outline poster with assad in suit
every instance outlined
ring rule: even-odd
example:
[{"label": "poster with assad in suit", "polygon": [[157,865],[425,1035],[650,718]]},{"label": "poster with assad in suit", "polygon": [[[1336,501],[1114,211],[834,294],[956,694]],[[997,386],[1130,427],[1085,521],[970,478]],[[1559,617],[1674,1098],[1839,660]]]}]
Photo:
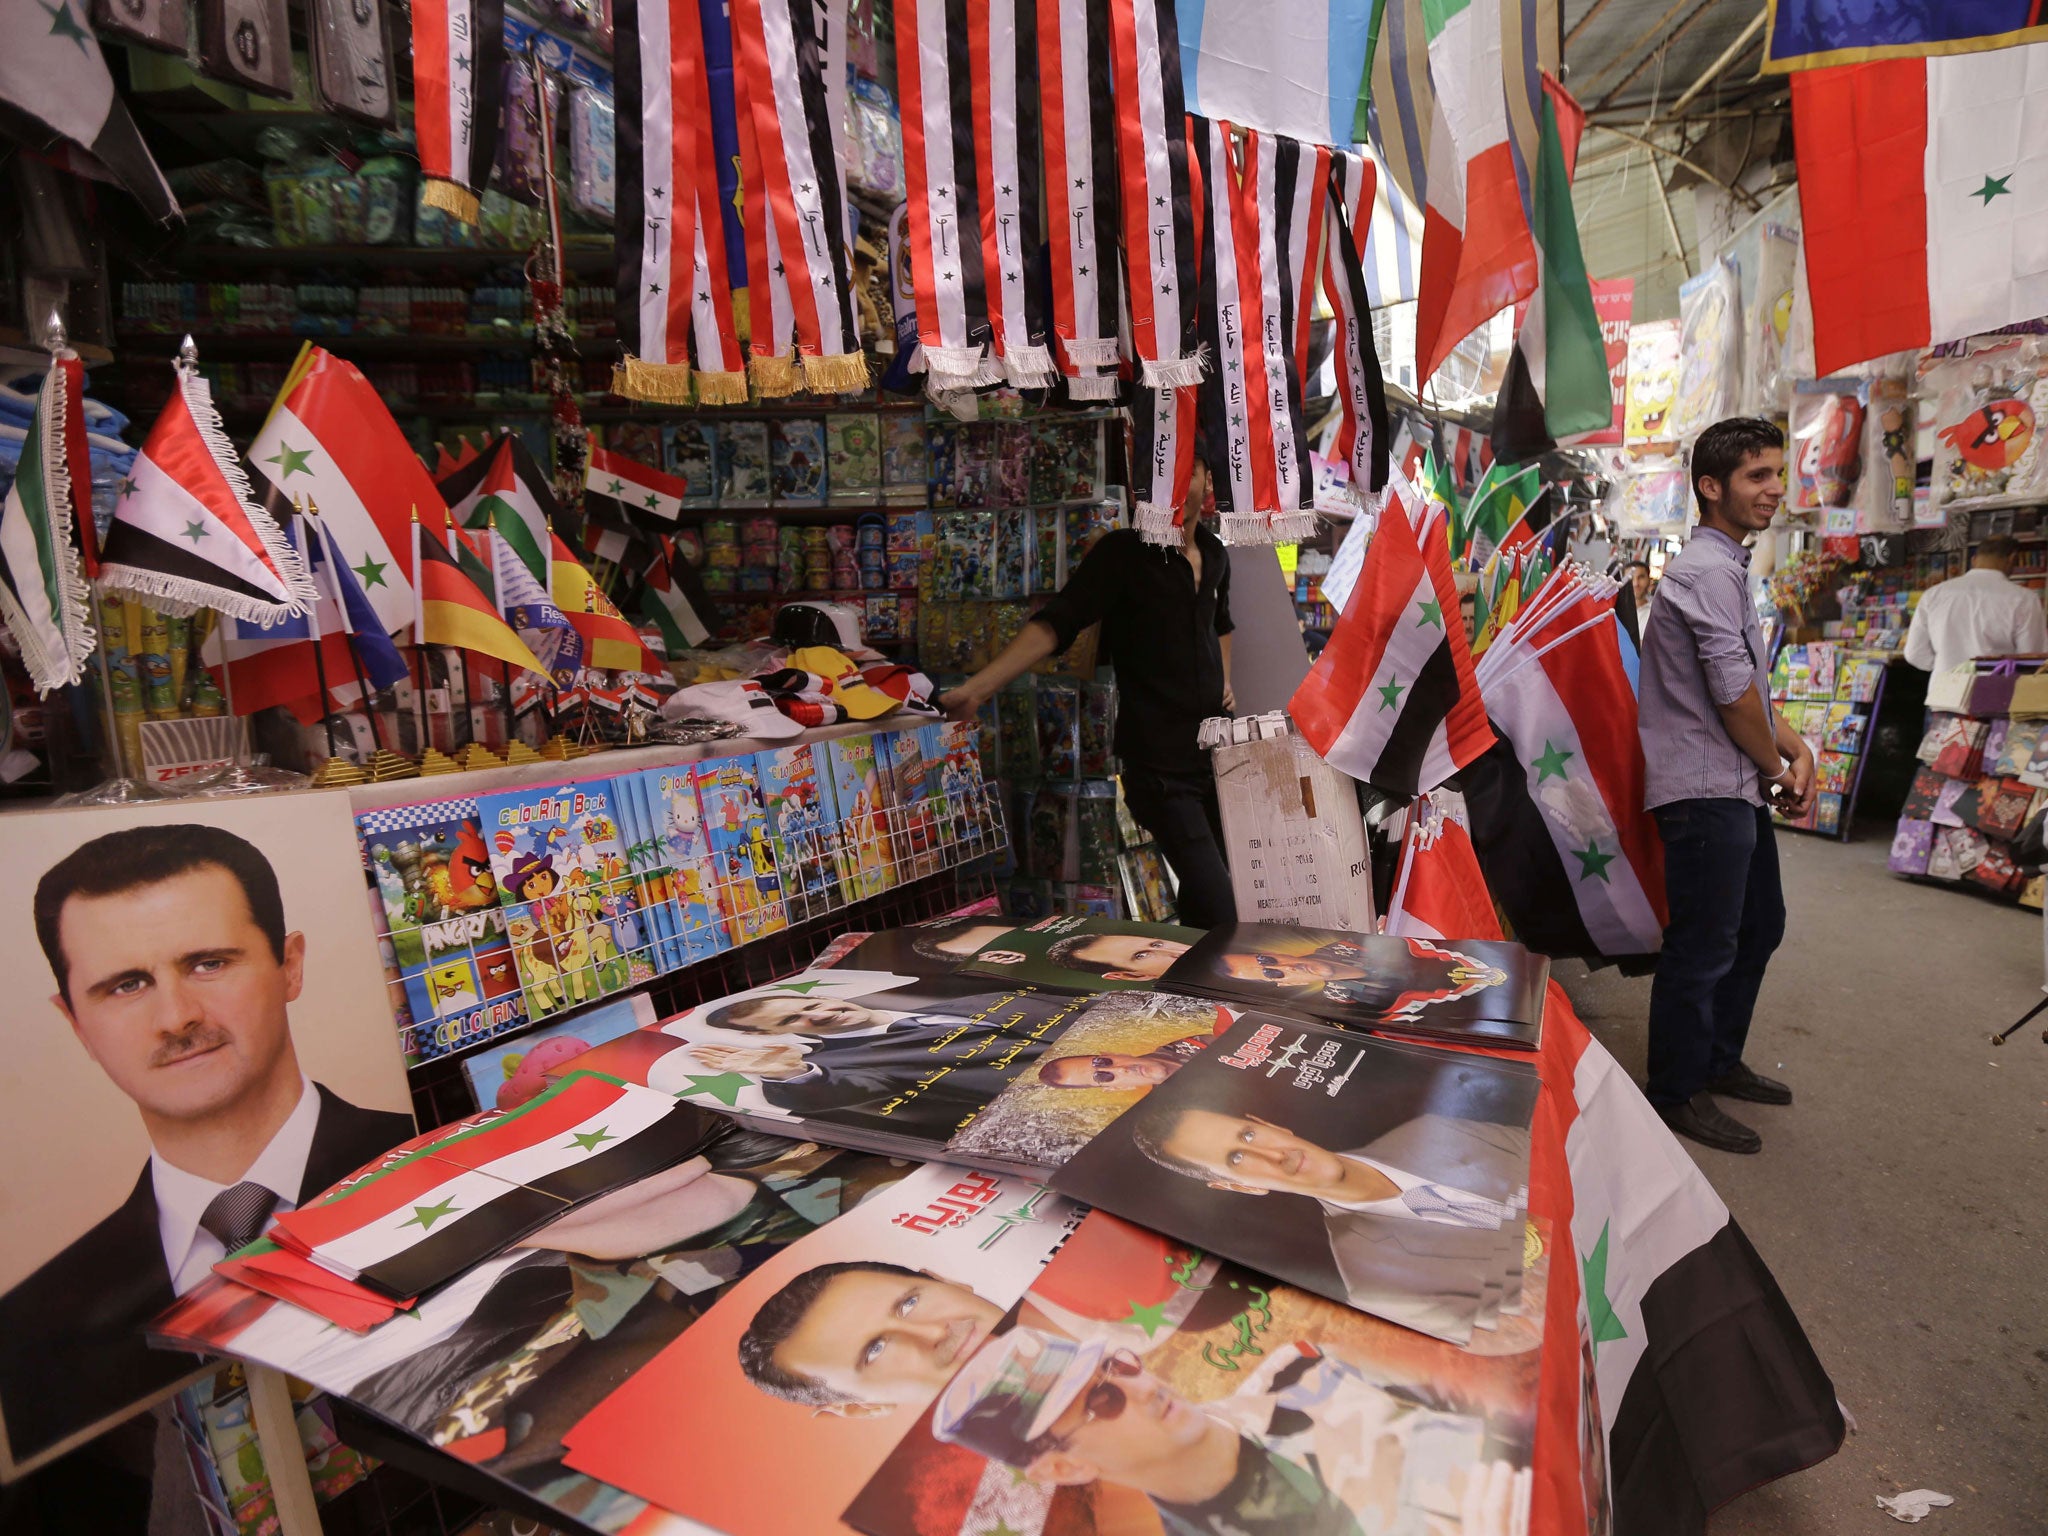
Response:
[{"label": "poster with assad in suit", "polygon": [[403,1060],[391,1019],[347,795],[303,794],[24,812],[4,819],[10,879],[0,891],[0,962],[14,987],[0,1091],[0,1312],[0,1480],[23,1473],[167,1395],[195,1374],[191,1358],[149,1348],[143,1327],[278,1213],[297,1206],[414,1132]]}]

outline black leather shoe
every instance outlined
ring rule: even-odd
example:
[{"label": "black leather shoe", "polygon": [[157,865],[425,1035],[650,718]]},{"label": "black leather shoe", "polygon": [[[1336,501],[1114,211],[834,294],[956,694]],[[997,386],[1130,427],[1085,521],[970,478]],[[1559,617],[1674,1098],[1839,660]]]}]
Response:
[{"label": "black leather shoe", "polygon": [[1658,1115],[1672,1131],[1715,1149],[1733,1153],[1752,1154],[1761,1151],[1761,1135],[1723,1112],[1707,1092],[1701,1092],[1681,1106],[1657,1106]]},{"label": "black leather shoe", "polygon": [[1789,1105],[1794,1097],[1789,1086],[1757,1074],[1744,1063],[1739,1062],[1736,1068],[1708,1085],[1708,1091],[1714,1094],[1762,1104]]}]

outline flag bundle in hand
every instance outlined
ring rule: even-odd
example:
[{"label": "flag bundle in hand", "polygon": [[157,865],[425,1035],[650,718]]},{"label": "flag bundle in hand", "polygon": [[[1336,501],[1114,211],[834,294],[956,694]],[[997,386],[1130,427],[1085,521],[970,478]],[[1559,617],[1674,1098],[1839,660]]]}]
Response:
[{"label": "flag bundle in hand", "polygon": [[1471,938],[1501,940],[1504,936],[1472,844],[1462,796],[1439,789],[1417,800],[1408,808],[1408,825],[1384,930],[1388,934],[1434,940]]},{"label": "flag bundle in hand", "polygon": [[77,682],[85,672],[95,642],[86,576],[94,560],[89,504],[80,502],[89,469],[82,409],[83,367],[75,356],[53,358],[24,440],[15,478],[0,512],[0,618],[15,639],[31,681],[41,694]]},{"label": "flag bundle in hand", "polygon": [[1486,751],[1492,742],[1474,673],[1450,566],[1444,509],[1425,502],[1415,487],[1396,469],[1390,472],[1389,493],[1365,555],[1359,580],[1325,650],[1288,705],[1295,723],[1315,750],[1339,770],[1391,793],[1413,795],[1434,788]]},{"label": "flag bundle in hand", "polygon": [[1636,706],[1613,631],[1614,583],[1573,564],[1555,570],[1488,647],[1477,669],[1486,712],[1500,741],[1461,776],[1481,867],[1518,940],[1549,956],[1616,960],[1657,951],[1666,917],[1661,841],[1644,804],[1644,764],[1636,725]]},{"label": "flag bundle in hand", "polygon": [[174,389],[124,482],[101,553],[101,575],[107,590],[130,595],[171,614],[187,615],[207,607],[234,618],[264,624],[303,614],[316,595],[299,553],[273,518],[254,501],[250,483],[222,425],[207,382],[195,365],[179,361]]}]

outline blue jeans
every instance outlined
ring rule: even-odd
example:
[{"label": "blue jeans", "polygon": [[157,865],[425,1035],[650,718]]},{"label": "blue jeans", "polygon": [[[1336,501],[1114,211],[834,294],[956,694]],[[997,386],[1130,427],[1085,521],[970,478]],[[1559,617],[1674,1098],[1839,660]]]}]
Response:
[{"label": "blue jeans", "polygon": [[1743,800],[1715,798],[1674,802],[1653,810],[1663,840],[1669,918],[1651,994],[1646,1095],[1658,1107],[1679,1106],[1739,1064],[1767,963],[1783,937],[1786,917],[1777,851],[1768,811]]}]

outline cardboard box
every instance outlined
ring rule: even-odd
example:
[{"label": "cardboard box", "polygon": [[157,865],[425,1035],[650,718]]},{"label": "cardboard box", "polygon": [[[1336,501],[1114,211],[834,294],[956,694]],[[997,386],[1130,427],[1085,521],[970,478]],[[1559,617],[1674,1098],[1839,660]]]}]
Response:
[{"label": "cardboard box", "polygon": [[1321,759],[1300,737],[1290,734],[1217,746],[1211,754],[1239,920],[1276,922],[1368,933],[1376,930],[1366,838],[1354,782]]}]

